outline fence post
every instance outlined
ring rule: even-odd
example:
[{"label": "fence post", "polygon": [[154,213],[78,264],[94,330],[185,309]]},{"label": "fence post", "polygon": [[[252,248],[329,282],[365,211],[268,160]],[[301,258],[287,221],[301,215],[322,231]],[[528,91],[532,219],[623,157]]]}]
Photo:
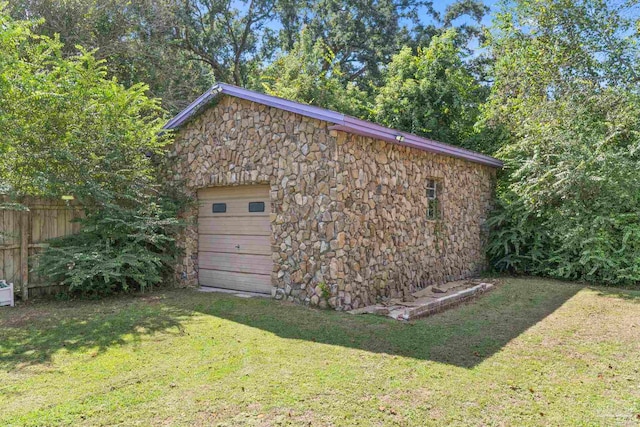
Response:
[{"label": "fence post", "polygon": [[29,274],[28,269],[28,262],[29,230],[29,211],[22,211],[20,218],[20,236],[21,240],[20,247],[20,269],[21,283],[22,299],[27,300],[29,296],[28,286],[29,282],[28,277]]}]

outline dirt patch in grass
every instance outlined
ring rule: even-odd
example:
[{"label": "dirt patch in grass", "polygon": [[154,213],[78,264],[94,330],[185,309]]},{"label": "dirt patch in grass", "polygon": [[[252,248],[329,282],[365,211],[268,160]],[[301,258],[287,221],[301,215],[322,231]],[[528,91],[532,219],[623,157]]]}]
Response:
[{"label": "dirt patch in grass", "polygon": [[[7,313],[0,321],[0,327],[19,328],[28,326],[39,320],[48,318],[50,316],[50,312],[36,308],[31,308],[17,309],[14,307],[8,307],[6,310],[13,310],[13,313]],[[0,308],[0,310],[5,310]]]}]

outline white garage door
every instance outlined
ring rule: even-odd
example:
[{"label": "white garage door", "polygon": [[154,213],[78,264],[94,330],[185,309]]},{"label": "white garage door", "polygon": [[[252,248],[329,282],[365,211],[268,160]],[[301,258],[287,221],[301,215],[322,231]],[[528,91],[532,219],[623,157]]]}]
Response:
[{"label": "white garage door", "polygon": [[198,223],[199,239],[199,281],[201,286],[206,286],[261,293],[270,293],[272,264],[270,238],[271,233],[270,216],[269,186],[239,186],[235,187],[206,188],[198,191],[199,209]]}]

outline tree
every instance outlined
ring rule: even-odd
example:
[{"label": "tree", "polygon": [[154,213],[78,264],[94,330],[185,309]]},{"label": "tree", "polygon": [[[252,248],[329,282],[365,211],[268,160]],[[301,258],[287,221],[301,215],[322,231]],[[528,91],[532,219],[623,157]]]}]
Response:
[{"label": "tree", "polygon": [[312,41],[311,32],[304,30],[301,39],[288,54],[280,56],[264,70],[262,77],[254,86],[260,85],[267,93],[335,110],[361,118],[375,121],[388,126],[450,143],[491,153],[495,150],[498,139],[492,129],[485,126],[475,127],[481,105],[486,99],[488,88],[479,83],[473,75],[464,59],[463,47],[458,44],[458,33],[452,29],[439,36],[434,36],[428,48],[419,48],[415,56],[409,47],[403,48],[384,69],[380,86],[371,85],[365,90],[361,88],[361,84],[349,81],[332,51],[322,40]]},{"label": "tree", "polygon": [[310,32],[312,39],[321,39],[333,53],[336,62],[343,71],[345,80],[358,83],[365,90],[371,85],[379,86],[382,69],[403,46],[410,46],[414,51],[418,48],[428,46],[432,38],[450,29],[457,29],[458,35],[456,41],[463,49],[470,51],[473,40],[479,40],[483,32],[480,22],[489,9],[482,2],[475,0],[458,0],[448,5],[443,16],[435,10],[431,1],[409,0],[381,0],[377,1],[359,0],[324,0],[311,3],[309,7],[304,9],[298,22],[298,26],[290,26],[299,29],[303,26]]},{"label": "tree", "polygon": [[638,34],[633,26],[634,10],[615,6],[600,0],[557,0],[533,1],[523,0],[505,6],[498,18],[490,46],[496,59],[494,70],[495,83],[485,112],[487,122],[499,124],[509,131],[509,139],[499,153],[508,166],[499,193],[500,208],[491,220],[493,228],[489,253],[499,269],[611,284],[634,284],[640,282],[640,175],[637,170],[640,159],[640,99],[637,88],[638,50]]},{"label": "tree", "polygon": [[271,41],[273,30],[267,25],[278,21],[277,0],[254,0],[235,2],[228,0],[185,0],[179,12],[181,25],[179,37],[181,47],[190,53],[191,57],[207,64],[211,69],[217,81],[226,81],[240,86],[244,85],[250,72],[254,70],[264,58],[268,58],[273,49]]},{"label": "tree", "polygon": [[482,24],[482,20],[490,11],[489,7],[479,0],[456,0],[445,6],[444,14],[440,14],[430,6],[427,12],[432,21],[427,23],[419,22],[412,30],[413,36],[411,46],[414,48],[428,45],[433,37],[440,35],[449,30],[455,29],[458,34],[456,41],[458,46],[464,50],[467,54],[471,53],[475,46],[471,45],[484,41],[484,36],[485,28]]},{"label": "tree", "polygon": [[217,80],[230,82],[242,86],[255,79],[263,65],[270,63],[273,58],[288,53],[300,39],[303,29],[314,40],[321,40],[334,56],[333,62],[341,68],[343,82],[377,78],[381,64],[387,61],[403,44],[411,41],[411,32],[418,22],[418,11],[425,7],[428,14],[432,13],[431,3],[418,0],[326,0],[316,1],[300,0],[245,0],[234,2],[227,0],[186,0],[181,9],[181,46],[195,58],[209,65]]},{"label": "tree", "polygon": [[343,113],[361,117],[368,115],[368,95],[354,84],[349,82],[345,83],[344,75],[332,51],[326,46],[322,40],[313,41],[309,32],[304,31],[299,41],[295,43],[293,49],[288,53],[279,57],[264,70],[260,79],[255,85],[263,89],[266,93],[338,111]]},{"label": "tree", "polygon": [[413,0],[380,0],[376,1],[362,0],[323,0],[312,3],[305,19],[306,26],[312,38],[321,40],[333,54],[335,63],[343,70],[345,81],[357,81],[365,77],[369,80],[376,80],[379,76],[380,66],[388,61],[392,55],[411,39],[411,29],[419,23],[418,12],[423,6],[428,14],[432,14],[433,10],[431,3]]},{"label": "tree", "polygon": [[63,55],[63,45],[58,39],[34,34],[35,23],[26,21],[14,21],[0,8],[0,126],[3,130],[0,176],[3,182],[16,196],[31,195],[57,196],[70,193],[94,203],[107,193],[115,195],[132,186],[144,186],[153,180],[153,167],[145,154],[159,151],[167,142],[167,136],[158,134],[165,121],[165,115],[157,100],[146,97],[147,85],[139,84],[126,88],[113,79],[108,79],[105,64],[83,48],[70,58]]},{"label": "tree", "polygon": [[50,0],[16,0],[10,10],[16,19],[44,18],[45,22],[36,28],[37,33],[51,36],[59,33],[64,55],[73,55],[77,44],[96,50],[95,57],[107,60],[109,76],[114,76],[127,87],[139,81],[148,83],[150,96],[162,98],[164,107],[175,113],[216,80],[244,86],[256,81],[265,66],[292,50],[301,37],[302,28],[314,40],[321,40],[334,57],[332,62],[342,70],[341,83],[353,82],[368,92],[371,85],[378,85],[381,69],[402,46],[407,45],[415,49],[428,44],[432,37],[449,28],[459,28],[458,43],[469,48],[471,39],[479,37],[482,29],[477,25],[488,8],[476,0],[459,0],[448,6],[442,17],[435,11],[430,1],[416,0],[323,0],[319,1],[299,0],[143,0],[132,2],[128,0],[73,0],[61,2]]},{"label": "tree", "polygon": [[637,69],[638,49],[636,44],[638,33],[633,23],[633,18],[638,16],[636,7],[614,6],[603,0],[545,0],[541,1],[517,0],[510,7],[507,3],[497,16],[489,47],[496,61],[493,71],[494,83],[486,113],[492,120],[508,123],[514,129],[543,104],[583,90],[591,91],[601,87],[617,87],[636,92],[639,77]]},{"label": "tree", "polygon": [[185,53],[177,44],[175,40],[178,35],[177,4],[172,0],[141,0],[133,2],[126,0],[75,0],[62,2],[49,0],[16,0],[12,5],[10,12],[15,19],[34,19],[43,18],[44,22],[33,29],[36,33],[52,37],[57,34],[62,44],[61,52],[66,56],[74,56],[77,52],[76,45],[81,45],[89,50],[97,49],[94,54],[97,59],[106,59],[108,76],[116,77],[120,83],[128,87],[140,82],[147,83],[149,96],[162,98],[163,106],[174,113],[187,106],[188,102],[209,87],[213,79],[209,68],[202,63],[188,60]]},{"label": "tree", "polygon": [[158,100],[146,97],[147,86],[139,83],[126,88],[114,79],[107,79],[106,66],[91,53],[81,48],[74,54],[63,55],[64,46],[59,39],[35,35],[35,22],[12,20],[0,4],[0,128],[4,129],[0,147],[0,188],[9,194],[12,201],[20,203],[25,196],[58,197],[72,194],[84,209],[80,233],[50,241],[50,246],[39,255],[38,274],[60,284],[67,285],[70,291],[97,295],[132,289],[144,289],[159,283],[171,275],[178,251],[173,237],[182,227],[177,215],[182,203],[160,191],[150,154],[160,153],[169,141],[169,135],[160,133],[166,119]]},{"label": "tree", "polygon": [[455,30],[449,30],[439,36],[434,36],[427,48],[419,48],[415,56],[410,48],[406,47],[393,57],[383,73],[382,86],[377,89],[373,116],[376,121],[385,125],[456,145],[491,150],[482,146],[482,136],[473,128],[479,114],[480,104],[486,99],[487,89],[478,82],[467,68],[461,48],[456,42],[458,34]]}]

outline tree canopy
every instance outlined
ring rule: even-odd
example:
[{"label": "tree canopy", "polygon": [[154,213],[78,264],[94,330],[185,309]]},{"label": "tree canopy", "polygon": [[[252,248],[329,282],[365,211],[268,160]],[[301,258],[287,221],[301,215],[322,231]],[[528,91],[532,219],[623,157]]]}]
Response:
[{"label": "tree canopy", "polygon": [[59,39],[34,34],[34,22],[13,20],[0,8],[0,128],[4,129],[0,147],[0,174],[3,183],[15,196],[34,195],[57,196],[68,194],[98,200],[106,193],[121,194],[123,189],[138,185],[143,186],[153,178],[153,168],[146,153],[156,152],[168,142],[159,132],[166,118],[158,100],[146,96],[148,87],[141,83],[126,88],[114,79],[107,78],[107,70],[103,61],[96,59],[92,52],[79,48],[74,55],[63,55],[63,43]]},{"label": "tree canopy", "polygon": [[[46,0],[16,0],[9,9],[13,17],[19,19],[44,18],[44,22],[33,30],[48,37],[58,33],[63,46],[62,54],[74,55],[76,45],[96,50],[96,58],[108,60],[108,74],[127,86],[140,82],[146,83],[152,96],[162,98],[163,106],[174,113],[186,106],[186,101],[196,97],[216,80],[243,86],[252,86],[274,62],[290,53],[301,44],[305,33],[312,41],[321,43],[331,52],[333,65],[341,70],[339,80],[345,88],[349,82],[368,92],[372,83],[378,84],[383,68],[404,45],[415,49],[428,45],[432,37],[456,26],[459,31],[458,43],[467,48],[481,39],[482,29],[480,22],[489,9],[477,0],[457,0],[448,5],[443,14],[436,11],[431,1],[413,0],[324,0],[320,1],[276,0],[171,0],[130,2],[126,0],[77,0],[61,2]],[[330,65],[324,64],[325,72]]]},{"label": "tree canopy", "polygon": [[15,19],[44,19],[32,30],[38,34],[53,37],[57,34],[62,45],[61,52],[64,56],[74,56],[77,52],[76,46],[80,45],[93,52],[96,58],[106,60],[108,65],[106,69],[108,77],[116,77],[120,83],[128,87],[138,83],[147,83],[149,96],[163,99],[163,107],[175,113],[188,105],[189,100],[197,96],[209,87],[213,78],[211,70],[202,63],[191,61],[175,40],[180,29],[176,21],[180,3],[170,0],[77,0],[67,1],[35,0],[14,0],[8,10]]},{"label": "tree canopy", "polygon": [[269,94],[319,106],[355,116],[366,117],[369,113],[369,95],[352,82],[345,82],[344,73],[332,50],[320,39],[314,42],[309,32],[304,31],[300,40],[296,42],[290,52],[277,58],[273,63],[266,67],[259,80],[254,83],[257,90],[264,90]]},{"label": "tree canopy", "polygon": [[427,47],[419,48],[415,55],[410,48],[406,47],[393,57],[383,73],[382,85],[376,92],[373,119],[382,124],[457,145],[466,146],[472,145],[476,138],[474,127],[479,111],[479,107],[486,97],[488,92],[465,65],[462,50],[456,43],[458,33],[454,30],[449,30],[439,36],[433,37]]}]

